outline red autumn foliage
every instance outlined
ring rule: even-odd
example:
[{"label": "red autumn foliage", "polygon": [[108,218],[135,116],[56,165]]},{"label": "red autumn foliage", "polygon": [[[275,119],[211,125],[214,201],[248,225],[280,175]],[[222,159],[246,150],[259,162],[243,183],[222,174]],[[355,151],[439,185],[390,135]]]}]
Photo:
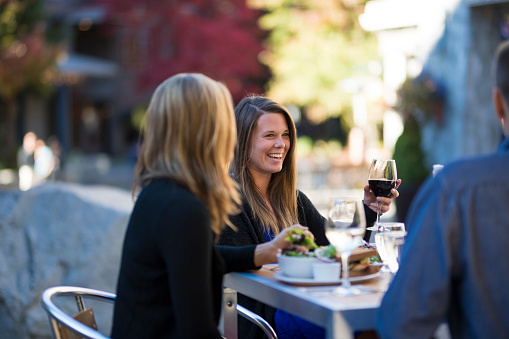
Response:
[{"label": "red autumn foliage", "polygon": [[177,0],[171,1],[149,0],[98,0],[102,5],[106,5],[108,28],[107,32],[118,36],[123,49],[127,50],[122,58],[125,67],[136,70],[137,76],[136,82],[139,90],[150,90],[171,75],[181,72],[200,72],[225,83],[236,101],[249,92],[262,93],[264,83],[269,76],[268,71],[258,60],[258,54],[263,50],[262,43],[265,34],[256,24],[260,13],[247,7],[244,0],[193,0],[189,1]]}]

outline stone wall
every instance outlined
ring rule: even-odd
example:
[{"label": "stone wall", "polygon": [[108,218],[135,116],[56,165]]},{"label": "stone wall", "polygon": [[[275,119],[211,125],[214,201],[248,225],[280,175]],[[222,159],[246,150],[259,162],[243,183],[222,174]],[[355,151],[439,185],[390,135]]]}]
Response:
[{"label": "stone wall", "polygon": [[496,47],[502,41],[501,32],[502,19],[509,14],[509,3],[471,7],[468,1],[448,0],[444,3],[452,4],[447,11],[443,34],[428,56],[424,68],[445,84],[447,101],[444,113],[444,123],[440,125],[431,123],[423,127],[423,146],[427,154],[429,167],[434,163],[447,163],[461,157],[493,152],[502,138],[501,125],[496,117],[492,100],[492,62]]},{"label": "stone wall", "polygon": [[[0,337],[14,339],[51,338],[48,318],[40,303],[40,295],[47,287],[59,285],[69,285],[86,287],[115,292],[123,237],[133,203],[129,191],[103,186],[85,186],[73,184],[49,183],[25,192],[14,190],[0,191]],[[96,311],[100,329],[109,332],[112,308]]]}]

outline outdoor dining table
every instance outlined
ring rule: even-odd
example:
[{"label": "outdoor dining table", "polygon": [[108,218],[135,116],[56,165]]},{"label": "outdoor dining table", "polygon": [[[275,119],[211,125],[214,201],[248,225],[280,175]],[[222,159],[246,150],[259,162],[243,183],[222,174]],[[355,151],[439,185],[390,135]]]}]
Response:
[{"label": "outdoor dining table", "polygon": [[370,330],[375,328],[375,317],[383,296],[392,278],[390,273],[381,272],[376,276],[368,280],[359,281],[355,283],[373,289],[372,293],[350,296],[338,296],[332,292],[338,285],[294,284],[289,284],[280,281],[273,276],[278,269],[278,265],[266,265],[259,270],[240,273],[236,272],[225,275],[223,282],[224,289],[222,325],[225,337],[229,339],[237,338],[237,316],[236,312],[237,292],[245,295],[270,306],[281,309],[305,319],[324,328],[327,339],[340,338],[353,338],[354,331],[361,330]]}]

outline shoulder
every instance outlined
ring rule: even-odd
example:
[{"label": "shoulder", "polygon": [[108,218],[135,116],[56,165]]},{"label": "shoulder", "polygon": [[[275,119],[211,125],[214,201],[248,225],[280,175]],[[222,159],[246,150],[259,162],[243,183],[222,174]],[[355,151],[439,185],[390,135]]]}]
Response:
[{"label": "shoulder", "polygon": [[296,193],[297,195],[297,201],[299,205],[305,205],[312,204],[311,201],[306,194],[299,190],[298,189]]},{"label": "shoulder", "polygon": [[446,165],[442,171],[431,181],[436,181],[436,184],[443,188],[443,190],[459,190],[470,189],[475,187],[490,186],[504,186],[509,185],[509,177],[507,174],[507,168],[509,168],[509,154],[490,154],[465,158],[454,161]]},{"label": "shoulder", "polygon": [[297,203],[298,209],[302,209],[306,214],[311,213],[318,213],[318,212],[315,205],[306,194],[299,190],[297,190]]},{"label": "shoulder", "polygon": [[208,210],[204,202],[199,199],[190,191],[185,187],[172,180],[166,179],[156,179],[143,188],[136,201],[135,208],[141,209],[147,211],[151,211],[156,214],[159,213],[168,218],[175,218],[179,219],[186,218],[201,218],[210,216]]},{"label": "shoulder", "polygon": [[409,215],[413,217],[419,215],[420,219],[435,217],[445,218],[445,214],[450,217],[460,215],[467,211],[471,211],[472,206],[479,208],[494,208],[501,202],[509,202],[509,175],[506,174],[509,167],[509,155],[491,154],[460,159],[445,165],[444,169],[438,173],[435,178],[429,176],[423,184],[412,201],[410,208]]},{"label": "shoulder", "polygon": [[156,179],[151,182],[142,189],[137,200],[148,200],[154,203],[164,203],[168,201],[176,202],[180,201],[193,204],[204,205],[189,189],[179,184],[175,181],[168,179]]}]

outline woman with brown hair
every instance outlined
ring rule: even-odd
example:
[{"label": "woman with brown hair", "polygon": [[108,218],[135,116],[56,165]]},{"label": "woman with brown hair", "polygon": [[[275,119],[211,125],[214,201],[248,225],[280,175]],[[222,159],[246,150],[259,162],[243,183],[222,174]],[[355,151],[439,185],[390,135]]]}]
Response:
[{"label": "woman with brown hair", "polygon": [[226,225],[230,225],[229,216],[237,212],[240,200],[237,185],[227,172],[236,140],[235,125],[231,95],[224,85],[201,74],[178,74],[166,80],[157,88],[147,109],[144,139],[135,169],[133,192],[136,200],[125,235],[113,320],[112,338],[221,338],[217,328],[220,314],[222,291],[222,275],[228,271],[252,269],[275,260],[278,249],[291,247],[282,234],[269,243],[236,248],[215,247],[215,239]]},{"label": "woman with brown hair", "polygon": [[[243,199],[241,212],[230,219],[237,230],[225,229],[220,236],[219,245],[242,246],[266,243],[293,224],[306,225],[314,236],[316,243],[320,246],[328,244],[324,229],[325,220],[305,194],[297,189],[297,176],[295,148],[297,137],[296,129],[293,119],[285,107],[265,97],[253,95],[245,97],[235,108],[238,141],[230,169],[231,174],[239,184]],[[382,202],[381,213],[388,212],[392,199],[399,195],[395,188],[389,198],[376,198],[367,184],[364,188],[364,199],[366,218],[370,226],[376,220],[377,200]],[[239,304],[262,316],[274,326],[279,327],[274,319],[275,309],[242,295],[239,295]],[[261,331],[239,317],[239,338],[261,338]]]}]

